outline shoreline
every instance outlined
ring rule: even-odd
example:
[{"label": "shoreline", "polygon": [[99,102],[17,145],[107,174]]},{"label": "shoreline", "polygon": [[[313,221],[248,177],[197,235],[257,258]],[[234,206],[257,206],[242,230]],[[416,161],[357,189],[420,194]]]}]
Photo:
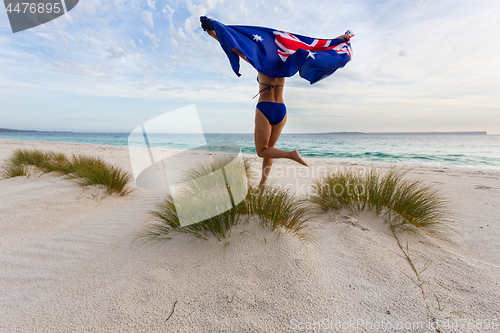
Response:
[{"label": "shoreline", "polygon": [[[346,164],[356,166],[360,164],[385,168],[393,166],[407,166],[411,168],[434,168],[447,170],[468,171],[491,172],[500,174],[500,169],[494,168],[480,168],[476,166],[463,166],[441,165],[425,164],[396,162],[384,162],[355,159],[347,159],[323,157],[303,157],[304,159],[314,161],[331,161],[337,164]],[[115,149],[121,150],[126,149],[128,152],[128,146],[83,143],[79,143],[60,141],[23,140],[21,139],[10,139],[0,138],[0,150],[3,144],[11,145],[32,146],[39,144],[55,146],[60,145],[74,145],[77,147],[82,147],[89,146],[86,148],[104,149],[106,150]],[[251,158],[253,160],[258,159],[263,160],[255,154],[242,153],[243,156]],[[158,149],[179,152],[183,150],[177,149],[160,148]],[[6,158],[0,155],[0,161]],[[46,148],[49,150],[52,148]]]}]

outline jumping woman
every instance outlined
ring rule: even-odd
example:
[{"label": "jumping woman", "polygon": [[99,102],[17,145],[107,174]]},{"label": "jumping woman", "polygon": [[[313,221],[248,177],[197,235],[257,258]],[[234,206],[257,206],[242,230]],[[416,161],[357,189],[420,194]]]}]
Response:
[{"label": "jumping woman", "polygon": [[[262,170],[262,177],[259,186],[262,190],[266,184],[274,158],[287,158],[295,161],[305,166],[310,166],[300,155],[298,150],[286,151],[274,147],[287,120],[287,114],[283,96],[285,77],[289,76],[283,69],[284,65],[278,63],[279,71],[267,68],[261,71],[259,68],[257,59],[262,56],[245,47],[248,40],[238,41],[239,32],[232,29],[239,27],[250,29],[269,29],[260,27],[226,26],[217,21],[201,17],[202,27],[210,36],[220,42],[226,52],[230,51],[257,69],[257,80],[259,87],[258,93],[259,97],[255,113],[255,121],[254,138],[257,155],[263,159]],[[252,37],[252,42],[263,42],[262,36],[264,31],[258,30]],[[350,36],[346,34],[333,39],[345,42],[349,40]],[[224,33],[223,39],[220,40],[215,27],[219,27],[218,31]],[[228,56],[235,70],[234,59],[229,52]],[[249,60],[242,51],[251,55]],[[291,50],[276,41],[286,50]],[[264,71],[274,76],[264,75]],[[279,59],[284,63],[287,59]],[[236,74],[240,74],[235,69]]]}]

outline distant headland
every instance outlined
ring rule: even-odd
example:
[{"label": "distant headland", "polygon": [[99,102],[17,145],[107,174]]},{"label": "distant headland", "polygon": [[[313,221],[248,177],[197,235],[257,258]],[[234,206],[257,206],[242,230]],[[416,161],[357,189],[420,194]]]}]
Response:
[{"label": "distant headland", "polygon": [[312,134],[331,134],[354,135],[487,135],[487,131],[470,131],[468,132],[338,132],[316,133],[309,133]]},{"label": "distant headland", "polygon": [[44,131],[30,130],[26,130],[10,129],[0,128],[0,133],[72,133],[74,132],[64,131]]}]

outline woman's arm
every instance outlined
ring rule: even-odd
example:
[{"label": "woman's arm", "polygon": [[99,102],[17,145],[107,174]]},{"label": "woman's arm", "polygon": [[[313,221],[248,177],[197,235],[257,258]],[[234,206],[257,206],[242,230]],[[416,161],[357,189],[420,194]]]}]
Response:
[{"label": "woman's arm", "polygon": [[[209,35],[218,41],[219,41],[216,33],[215,30],[208,30],[208,29],[206,30]],[[248,61],[244,55],[235,48],[232,48],[232,52],[233,51],[238,54],[241,58],[247,62],[249,62]]]},{"label": "woman's arm", "polygon": [[218,41],[218,38],[216,33],[215,30],[206,30],[207,33],[212,37]]},{"label": "woman's arm", "polygon": [[236,53],[244,60],[248,63],[249,63],[249,62],[245,56],[239,51],[235,48],[233,46],[232,51],[234,51]]}]

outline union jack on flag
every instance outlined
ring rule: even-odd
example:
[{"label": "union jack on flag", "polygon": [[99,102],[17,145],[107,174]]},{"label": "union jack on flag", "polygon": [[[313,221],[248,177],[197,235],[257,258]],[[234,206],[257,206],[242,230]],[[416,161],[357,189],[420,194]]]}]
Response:
[{"label": "union jack on flag", "polygon": [[281,31],[274,31],[275,36],[275,42],[278,47],[278,53],[281,59],[285,62],[288,56],[296,52],[299,48],[302,49],[312,51],[317,51],[334,50],[338,53],[347,53],[351,56],[351,52],[349,44],[345,42],[331,46],[333,39],[315,39],[309,44],[298,37],[292,34]]},{"label": "union jack on flag", "polygon": [[320,39],[303,36],[265,27],[225,25],[217,21],[203,16],[201,20],[203,29],[215,29],[221,45],[228,57],[234,71],[239,77],[239,56],[231,49],[235,48],[243,54],[252,66],[265,75],[272,77],[290,77],[297,73],[312,84],[327,77],[351,60],[352,54],[350,39],[354,34],[348,30],[345,34],[349,39]]}]

